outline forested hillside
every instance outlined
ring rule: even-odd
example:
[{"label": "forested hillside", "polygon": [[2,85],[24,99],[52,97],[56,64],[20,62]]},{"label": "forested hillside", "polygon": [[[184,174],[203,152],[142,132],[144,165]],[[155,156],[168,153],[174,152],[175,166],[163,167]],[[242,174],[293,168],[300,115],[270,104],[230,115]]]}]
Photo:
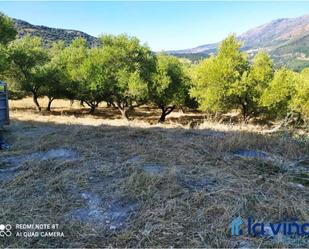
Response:
[{"label": "forested hillside", "polygon": [[25,21],[17,19],[13,19],[14,22],[18,33],[18,37],[22,37],[28,35],[41,37],[44,44],[48,46],[50,46],[53,42],[61,40],[65,42],[67,45],[69,44],[75,39],[80,37],[85,39],[90,47],[97,45],[99,43],[99,39],[80,31],[74,30],[70,30],[54,28],[38,25],[33,25]]}]

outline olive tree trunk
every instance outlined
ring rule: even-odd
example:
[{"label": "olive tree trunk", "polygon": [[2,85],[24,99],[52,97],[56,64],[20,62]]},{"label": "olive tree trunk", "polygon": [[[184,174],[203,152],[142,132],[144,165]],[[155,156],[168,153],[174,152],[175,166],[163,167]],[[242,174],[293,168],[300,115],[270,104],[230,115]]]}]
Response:
[{"label": "olive tree trunk", "polygon": [[164,107],[162,106],[160,107],[162,111],[161,116],[158,122],[160,123],[164,123],[167,115],[171,113],[175,108],[175,106],[168,107]]},{"label": "olive tree trunk", "polygon": [[32,92],[33,101],[36,107],[37,111],[41,112],[41,108],[40,105],[38,101],[38,97],[36,93],[34,92]]},{"label": "olive tree trunk", "polygon": [[51,110],[51,105],[54,100],[54,98],[50,97],[48,97],[48,104],[46,108],[47,109],[45,110],[50,112]]}]

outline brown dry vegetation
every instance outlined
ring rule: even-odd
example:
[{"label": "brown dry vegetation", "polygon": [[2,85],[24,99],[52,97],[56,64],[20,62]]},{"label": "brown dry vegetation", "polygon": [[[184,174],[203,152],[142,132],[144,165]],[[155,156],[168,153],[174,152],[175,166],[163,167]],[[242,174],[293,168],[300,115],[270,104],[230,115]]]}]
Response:
[{"label": "brown dry vegetation", "polygon": [[[264,131],[261,126],[215,124],[204,120],[204,115],[200,113],[175,113],[168,117],[167,124],[155,124],[160,114],[157,110],[147,107],[137,109],[132,121],[123,121],[117,110],[102,106],[94,116],[85,114],[87,110],[81,109],[77,103],[70,109],[67,101],[55,101],[53,112],[40,114],[34,112],[28,100],[10,102],[12,123],[3,135],[12,148],[1,152],[0,168],[10,167],[2,159],[62,148],[76,151],[78,160],[44,160],[29,157],[21,163],[21,167],[14,177],[0,183],[0,220],[10,224],[29,223],[58,223],[65,238],[11,238],[1,241],[3,247],[171,247],[308,247],[308,238],[280,240],[240,236],[236,238],[230,237],[230,221],[239,215],[245,218],[251,216],[260,221],[277,221],[296,218],[302,221],[309,221],[308,165],[309,139],[307,134],[296,134],[286,131],[275,132]],[[113,230],[105,218],[100,217],[100,213],[111,212],[114,206],[134,207],[128,214],[121,227]],[[87,205],[98,212],[98,223],[93,220],[84,221],[72,218],[72,214],[77,210],[84,210]],[[268,159],[250,159],[237,156],[233,152],[247,149],[267,152]],[[96,196],[99,200],[92,208],[87,199],[81,196],[86,193]],[[203,122],[194,129],[189,128],[191,123],[196,121]]]}]

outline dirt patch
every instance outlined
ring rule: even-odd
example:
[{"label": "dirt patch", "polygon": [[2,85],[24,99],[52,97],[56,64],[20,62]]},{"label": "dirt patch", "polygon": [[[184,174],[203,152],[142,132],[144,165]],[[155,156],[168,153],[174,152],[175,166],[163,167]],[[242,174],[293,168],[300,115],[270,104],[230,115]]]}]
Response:
[{"label": "dirt patch", "polygon": [[219,138],[223,138],[225,137],[225,133],[224,132],[216,131],[205,130],[199,129],[201,130],[191,131],[192,130],[184,132],[183,135],[187,137],[196,137],[194,136],[203,137],[208,137]]},{"label": "dirt patch", "polygon": [[77,220],[83,223],[86,223],[96,228],[103,228],[113,230],[119,230],[125,227],[130,215],[135,211],[137,207],[137,203],[129,202],[125,200],[115,200],[107,203],[101,199],[99,195],[91,192],[83,192],[81,195],[86,203],[86,207],[73,211],[70,217],[74,220]]},{"label": "dirt patch", "polygon": [[233,155],[239,156],[244,158],[261,159],[269,159],[269,155],[265,152],[261,151],[249,150],[238,150],[233,152],[235,154]]},{"label": "dirt patch", "polygon": [[11,156],[0,159],[0,181],[7,181],[13,178],[23,166],[23,164],[29,161],[38,160],[44,161],[51,160],[55,160],[72,161],[79,160],[80,158],[77,152],[71,149],[59,148],[57,149],[53,149],[46,151],[36,152],[28,154],[15,156]]},{"label": "dirt patch", "polygon": [[87,207],[80,209],[78,209],[72,213],[72,218],[75,219],[79,220],[83,222],[91,223],[97,225],[103,224],[104,219],[103,212],[100,206],[101,202],[100,198],[96,194],[89,192],[85,192],[81,194],[82,197],[86,202]]},{"label": "dirt patch", "polygon": [[143,170],[147,173],[151,175],[163,175],[167,171],[165,166],[155,163],[148,163],[143,166]]},{"label": "dirt patch", "polygon": [[53,149],[46,151],[36,152],[28,154],[23,155],[13,156],[7,157],[1,160],[0,162],[9,164],[13,165],[17,165],[25,163],[26,161],[37,160],[59,160],[74,161],[80,159],[77,152],[71,149],[59,148],[57,149]]},{"label": "dirt patch", "polygon": [[11,168],[3,167],[5,168],[0,168],[0,182],[2,181],[6,181],[12,179],[15,175],[19,169],[21,167],[9,167]]},{"label": "dirt patch", "polygon": [[76,151],[69,149],[60,148],[58,149],[52,149],[48,151],[44,152],[39,152],[32,154],[32,157],[36,159],[45,160],[60,160],[73,161],[79,159],[79,157]]},{"label": "dirt patch", "polygon": [[142,161],[142,158],[138,155],[136,155],[126,161],[127,164],[132,165],[136,164]]}]

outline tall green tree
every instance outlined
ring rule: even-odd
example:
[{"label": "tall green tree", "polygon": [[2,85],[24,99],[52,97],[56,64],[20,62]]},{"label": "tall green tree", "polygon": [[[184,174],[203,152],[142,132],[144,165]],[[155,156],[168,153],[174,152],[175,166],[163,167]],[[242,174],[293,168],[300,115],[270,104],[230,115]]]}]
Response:
[{"label": "tall green tree", "polygon": [[50,60],[43,66],[39,69],[36,76],[36,80],[42,83],[41,90],[40,89],[41,94],[48,97],[48,103],[46,109],[47,111],[51,111],[51,107],[52,103],[55,99],[66,98],[70,95],[70,91],[72,87],[70,79],[66,73],[65,64],[61,57],[62,53],[65,48],[65,43],[61,41],[53,44],[49,51],[49,56]]},{"label": "tall green tree", "polygon": [[[68,86],[67,98],[73,101],[74,99],[83,101],[85,97],[84,90],[83,86],[87,84],[83,81],[83,77],[82,73],[81,68],[87,57],[89,53],[89,50],[87,46],[86,40],[82,38],[78,38],[73,40],[71,44],[60,52],[58,55],[58,61],[63,64],[63,70],[69,79],[70,84]],[[90,107],[92,110],[91,106]]]},{"label": "tall green tree", "polygon": [[204,111],[217,112],[222,112],[244,106],[244,100],[235,94],[242,88],[246,89],[249,65],[246,55],[240,51],[241,44],[234,35],[232,35],[225,39],[220,45],[218,54],[202,61],[196,68],[193,78],[193,86],[191,90],[191,96],[196,98],[200,106],[200,109]]},{"label": "tall green tree", "polygon": [[38,111],[42,111],[38,101],[38,97],[41,95],[40,91],[42,87],[43,83],[39,80],[38,75],[44,65],[48,60],[48,55],[46,50],[42,46],[41,39],[37,37],[32,37],[26,36],[26,37],[16,40],[10,43],[8,47],[8,51],[9,59],[11,62],[11,66],[10,75],[16,83],[16,88],[28,94],[32,95],[35,105]]},{"label": "tall green tree", "polygon": [[109,68],[108,71],[108,79],[112,88],[112,101],[119,110],[124,118],[129,118],[129,115],[133,108],[139,106],[147,101],[148,93],[148,85],[151,79],[151,75],[155,69],[155,57],[147,45],[141,45],[139,40],[135,37],[129,37],[125,35],[114,36],[110,35],[105,35],[101,37],[103,53],[106,55],[107,60],[106,62]]},{"label": "tall green tree", "polygon": [[78,95],[80,100],[84,101],[91,109],[90,112],[93,113],[98,106],[102,101],[109,102],[112,98],[112,76],[110,70],[110,66],[112,66],[108,64],[109,55],[105,53],[104,49],[98,48],[94,48],[89,51],[88,55],[85,59],[81,64],[79,70],[79,78],[80,84],[79,91]]},{"label": "tall green tree", "polygon": [[149,92],[152,102],[156,104],[161,110],[161,116],[159,122],[164,122],[167,115],[171,113],[175,108],[177,106],[184,105],[186,99],[187,89],[187,82],[189,81],[189,77],[185,73],[183,66],[179,60],[175,57],[162,54],[157,56],[157,64],[156,71],[153,75],[152,82]]},{"label": "tall green tree", "polygon": [[64,70],[70,81],[70,86],[67,91],[69,94],[68,98],[73,99],[77,99],[87,104],[90,108],[90,113],[94,113],[99,104],[103,101],[108,101],[109,103],[112,99],[115,75],[113,70],[114,66],[111,62],[112,56],[108,51],[101,47],[98,47],[90,49],[87,46],[86,40],[80,38],[73,41],[71,45],[63,50],[59,57],[61,62],[65,64]]},{"label": "tall green tree", "polygon": [[253,62],[251,66],[247,68],[247,70],[242,73],[241,78],[232,83],[228,92],[231,99],[235,106],[241,109],[243,117],[245,121],[252,116],[255,116],[262,111],[259,104],[261,96],[263,92],[267,87],[273,77],[274,67],[273,69],[273,64],[269,56],[263,50],[254,57]]}]

